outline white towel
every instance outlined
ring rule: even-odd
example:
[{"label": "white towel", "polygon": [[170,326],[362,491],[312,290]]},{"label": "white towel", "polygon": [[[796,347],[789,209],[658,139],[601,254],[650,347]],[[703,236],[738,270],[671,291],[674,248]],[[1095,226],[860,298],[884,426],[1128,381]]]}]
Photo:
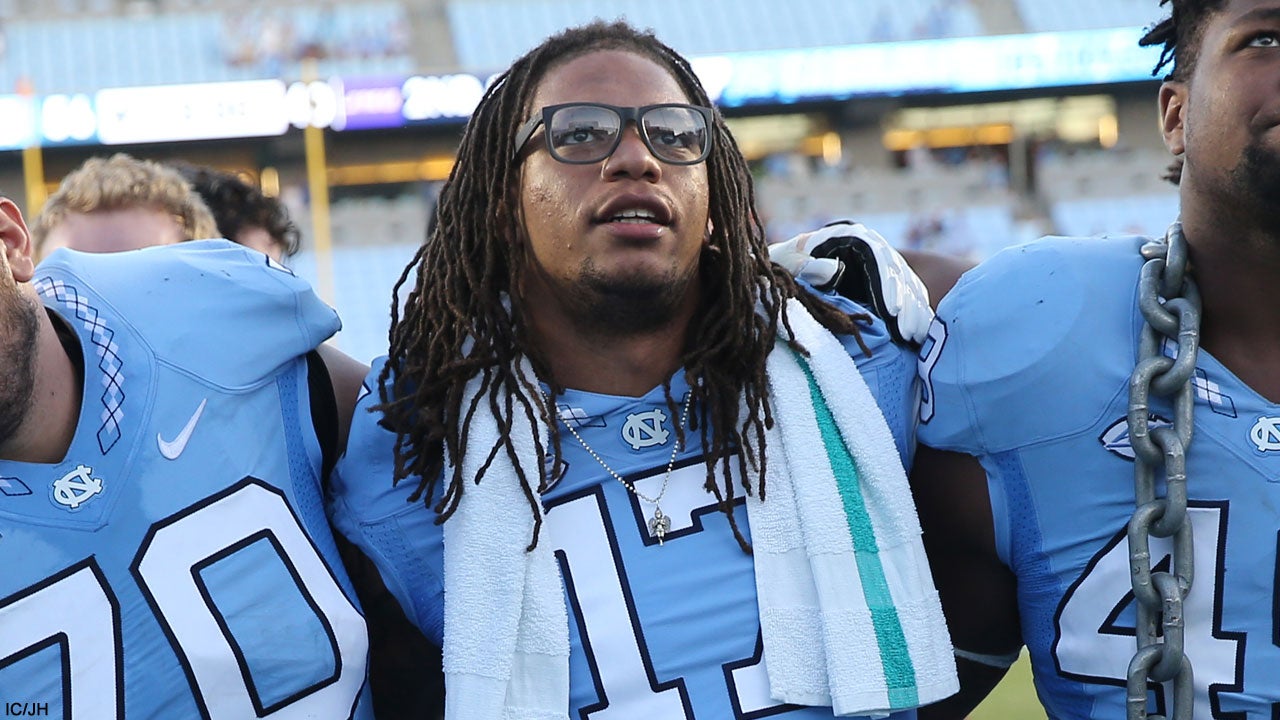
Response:
[{"label": "white towel", "polygon": [[813,319],[796,299],[791,301],[787,313],[797,341],[811,354],[803,359],[780,342],[768,361],[770,392],[777,422],[767,436],[770,463],[764,503],[754,495],[747,499],[755,562],[757,594],[771,694],[777,700],[808,705],[831,705],[837,715],[880,714],[934,702],[957,692],[958,685],[951,643],[923,550],[920,527],[893,437],[864,381],[841,343]]},{"label": "white towel", "polygon": [[[780,342],[769,358],[770,389],[776,423],[768,436],[767,501],[747,498],[766,664],[774,699],[804,705],[832,706],[837,715],[878,714],[940,700],[958,689],[950,641],[922,549],[919,525],[891,434],[854,363],[840,343],[817,324],[798,301],[791,300],[787,312],[797,340],[812,354],[806,363]],[[500,452],[480,484],[469,484],[454,515],[444,526],[446,720],[560,720],[568,716],[568,628],[562,579],[547,543],[525,553],[534,519],[506,453]],[[499,438],[485,398],[476,414],[462,468],[472,478]],[[548,437],[548,427],[532,428],[519,416],[510,432],[524,468],[538,467],[532,433]],[[464,406],[482,389],[477,379],[468,388]],[[526,382],[535,382],[527,362],[517,368]]]},{"label": "white towel", "polygon": [[[445,590],[443,662],[446,686],[446,720],[568,720],[569,652],[568,623],[561,576],[551,548],[545,541],[526,553],[535,518],[505,451],[500,452],[481,483],[468,483],[453,517],[443,525]],[[464,477],[474,478],[500,438],[485,397],[481,401],[470,429],[469,446],[463,458]],[[522,413],[516,411],[510,435],[525,468],[537,468],[533,429]],[[468,384],[462,406],[466,409],[477,394],[489,391],[478,377]],[[517,367],[527,380],[535,377],[526,361]]]}]

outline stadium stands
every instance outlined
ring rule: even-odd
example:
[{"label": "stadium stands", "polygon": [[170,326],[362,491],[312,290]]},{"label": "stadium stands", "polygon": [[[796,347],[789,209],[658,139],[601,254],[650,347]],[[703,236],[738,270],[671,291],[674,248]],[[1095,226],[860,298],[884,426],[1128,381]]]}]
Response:
[{"label": "stadium stands", "polygon": [[[408,38],[412,0],[334,3],[275,2],[268,4],[227,0],[0,0],[4,41],[0,54],[0,89],[16,87],[20,78],[42,94],[86,92],[105,87],[226,81],[276,77],[299,79],[303,56],[317,57],[320,75],[370,75],[417,72]],[[932,38],[978,36],[985,32],[970,0],[815,0],[782,6],[775,0],[650,0],[434,0],[446,4],[449,31],[456,50],[456,71],[489,72],[499,70],[543,37],[566,26],[598,18],[626,17],[639,26],[651,27],[681,52],[692,55]]]},{"label": "stadium stands", "polygon": [[[338,308],[343,321],[343,328],[334,341],[341,350],[364,362],[386,352],[388,331],[390,324],[390,291],[406,265],[412,258],[419,245],[416,241],[384,245],[336,246],[332,251],[330,267],[342,269],[331,273],[334,306]],[[290,266],[297,274],[317,287],[325,287],[320,281],[315,252],[308,248],[290,260]]]},{"label": "stadium stands", "polygon": [[303,77],[302,59],[315,57],[319,76],[410,73],[415,70],[407,35],[408,20],[404,6],[396,1],[305,6],[259,6],[239,12],[204,10],[131,16],[126,14],[9,20],[4,24],[4,43],[0,72],[0,89],[12,89],[24,84],[42,95],[92,92],[103,88],[275,78],[296,79]]},{"label": "stadium stands", "polygon": [[325,3],[288,0],[268,4],[225,0],[0,0],[0,18],[4,21],[0,55],[0,89],[14,88],[21,78],[42,93],[86,92],[103,87],[237,80],[271,77],[300,78],[302,56],[318,57],[320,74],[370,75],[418,71],[408,39],[411,6],[442,6],[456,55],[453,70],[491,72],[505,67],[514,57],[559,28],[593,19],[625,16],[637,25],[650,27],[682,53],[693,55],[983,35],[991,31],[984,27],[982,5],[1008,5],[997,17],[1016,16],[1028,32],[1143,26],[1157,19],[1160,12],[1150,0],[1081,0],[1068,4],[1023,0],[820,0],[782,5],[776,0],[645,0],[373,0],[369,2]]},{"label": "stadium stands", "polygon": [[978,15],[968,0],[813,0],[783,5],[775,0],[704,0],[694,3],[678,0],[452,0],[446,8],[461,70],[486,73],[503,68],[542,38],[564,27],[597,18],[611,19],[622,15],[638,26],[652,28],[660,37],[685,55],[696,55],[950,37],[965,37],[985,34]]},{"label": "stadium stands", "polygon": [[1158,237],[1163,235],[1170,224],[1177,216],[1179,202],[1174,192],[1154,195],[1067,200],[1054,203],[1051,212],[1055,230],[1058,234],[1087,236],[1100,235],[1135,234]]},{"label": "stadium stands", "polygon": [[1022,238],[1015,219],[1017,200],[1002,183],[995,182],[981,163],[918,170],[859,170],[847,173],[795,173],[762,177],[757,184],[759,206],[769,225],[771,240],[780,240],[800,231],[811,229],[834,219],[852,218],[876,228],[898,246],[941,251],[979,258]]},{"label": "stadium stands", "polygon": [[1167,11],[1160,8],[1151,0],[1077,0],[1067,3],[1038,0],[1015,0],[1018,12],[1028,32],[1041,32],[1098,29],[1120,27],[1145,27],[1162,18]]},{"label": "stadium stands", "polygon": [[1042,196],[1047,202],[1054,232],[1073,235],[1087,235],[1127,233],[1161,236],[1178,212],[1178,199],[1175,187],[1160,178],[1170,160],[1166,154],[1149,151],[1135,152],[1113,151],[1044,158],[1041,162],[1038,184]]}]

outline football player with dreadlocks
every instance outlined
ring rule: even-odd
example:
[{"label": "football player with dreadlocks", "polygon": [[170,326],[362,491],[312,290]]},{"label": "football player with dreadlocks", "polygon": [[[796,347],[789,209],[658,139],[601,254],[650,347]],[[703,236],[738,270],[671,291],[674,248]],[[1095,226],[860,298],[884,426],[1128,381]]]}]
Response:
[{"label": "football player with dreadlocks", "polygon": [[[892,480],[910,458],[915,410],[914,353],[892,340],[884,322],[850,303],[832,306],[807,292],[769,258],[745,160],[686,60],[653,37],[622,24],[595,23],[551,36],[495,80],[471,118],[430,236],[396,288],[409,287],[403,314],[394,314],[389,357],[374,363],[335,482],[335,524],[372,558],[411,619],[443,648],[448,717],[831,718],[836,714],[913,717],[911,708],[949,695],[956,687],[951,649],[926,566],[905,476]],[[863,411],[825,393],[859,386]],[[820,527],[814,509],[837,520]]]},{"label": "football player with dreadlocks", "polygon": [[921,712],[921,717],[962,718],[999,679],[1025,643],[1029,650],[1039,696],[1050,718],[1276,718],[1280,702],[1277,534],[1280,508],[1280,305],[1273,301],[1280,266],[1280,0],[1163,0],[1173,13],[1148,31],[1140,44],[1164,48],[1156,72],[1172,64],[1158,94],[1164,142],[1176,159],[1182,213],[1162,243],[1140,238],[1051,238],[1005,250],[967,274],[943,300],[920,357],[924,385],[918,453],[912,479],[935,575],[957,647],[963,690],[955,699]]}]

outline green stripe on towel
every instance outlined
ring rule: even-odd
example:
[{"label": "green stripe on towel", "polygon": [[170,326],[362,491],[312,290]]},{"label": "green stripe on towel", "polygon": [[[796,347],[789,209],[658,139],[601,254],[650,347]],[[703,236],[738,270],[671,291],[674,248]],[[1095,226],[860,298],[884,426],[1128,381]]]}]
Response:
[{"label": "green stripe on towel", "polygon": [[862,495],[856,465],[805,358],[796,354],[797,360],[806,374],[818,426],[845,510],[866,602],[870,610],[888,688],[888,700],[894,709],[918,706],[916,675],[901,623],[891,595],[880,559],[874,529]]}]

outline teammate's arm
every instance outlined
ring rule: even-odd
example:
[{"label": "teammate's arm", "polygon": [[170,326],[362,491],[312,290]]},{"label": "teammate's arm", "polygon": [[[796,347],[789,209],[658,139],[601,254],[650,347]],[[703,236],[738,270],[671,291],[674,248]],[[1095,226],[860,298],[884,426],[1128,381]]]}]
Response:
[{"label": "teammate's arm", "polygon": [[1023,647],[1016,598],[1016,579],[997,554],[985,471],[974,457],[919,446],[910,477],[923,531],[924,544],[957,654],[961,690],[955,696],[919,710],[919,720],[961,720],[994,688]]},{"label": "teammate's arm", "polygon": [[331,380],[334,398],[337,404],[338,454],[345,450],[355,404],[363,382],[369,370],[368,366],[358,361],[326,343],[319,346],[317,352],[323,360]]},{"label": "teammate's arm", "polygon": [[903,249],[900,252],[910,267],[921,280],[928,291],[930,305],[936,311],[938,304],[957,282],[962,274],[977,265],[972,260],[938,252]]},{"label": "teammate's arm", "polygon": [[[440,649],[427,640],[407,618],[371,560],[335,526],[334,536],[343,562],[360,601],[369,636],[369,680],[376,717],[380,720],[413,720],[442,717],[444,684]],[[331,433],[316,426],[319,434],[330,437],[340,454],[345,448],[355,407],[368,367],[326,344],[318,348],[316,354],[323,359],[324,390],[313,390],[313,404],[317,392],[326,392],[333,426]],[[333,492],[326,465],[326,494]]]},{"label": "teammate's arm", "polygon": [[364,553],[339,532],[334,532],[340,552],[361,603],[370,638],[369,680],[377,720],[419,720],[443,717],[444,687],[441,649],[429,641],[407,618],[395,597],[386,587],[375,565]]}]

